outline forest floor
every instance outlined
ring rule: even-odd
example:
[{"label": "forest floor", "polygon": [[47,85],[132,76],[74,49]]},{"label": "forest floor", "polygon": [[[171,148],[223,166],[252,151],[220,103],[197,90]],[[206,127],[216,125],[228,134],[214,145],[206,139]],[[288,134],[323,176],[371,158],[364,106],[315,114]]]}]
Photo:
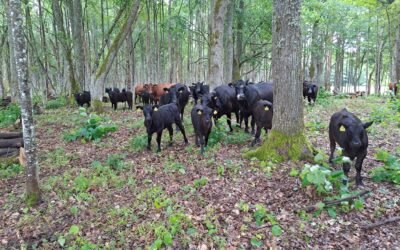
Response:
[{"label": "forest floor", "polygon": [[184,145],[181,133],[175,132],[173,145],[168,148],[168,132],[164,131],[161,153],[156,153],[156,143],[153,135],[153,152],[145,150],[147,139],[141,112],[122,110],[112,111],[108,103],[105,115],[101,115],[117,125],[117,131],[107,135],[99,141],[85,142],[79,139],[70,143],[63,139],[63,134],[72,129],[76,129],[81,119],[77,108],[65,108],[46,110],[45,114],[36,116],[41,189],[43,201],[39,206],[29,208],[24,201],[25,182],[23,169],[0,177],[0,249],[58,249],[70,247],[74,249],[157,249],[161,247],[172,249],[249,249],[253,248],[304,249],[394,249],[400,246],[400,221],[368,229],[362,226],[384,219],[400,215],[400,187],[386,182],[372,182],[370,170],[383,164],[375,156],[379,150],[385,150],[399,158],[400,119],[392,119],[400,113],[389,109],[389,97],[374,97],[351,99],[341,99],[330,97],[318,100],[315,106],[306,106],[306,132],[311,142],[326,162],[329,151],[328,126],[330,116],[344,107],[353,112],[364,122],[374,120],[374,124],[368,129],[369,141],[369,152],[364,162],[362,174],[365,186],[359,190],[354,185],[355,168],[351,168],[349,188],[351,192],[371,191],[356,202],[346,202],[332,208],[306,213],[304,208],[338,195],[338,191],[326,194],[318,194],[312,186],[303,187],[299,175],[306,162],[293,162],[275,163],[241,158],[253,138],[237,127],[233,133],[226,132],[227,128],[225,121],[219,123],[220,129],[213,131],[209,146],[204,156],[199,155],[199,149],[195,146],[188,106],[184,122],[190,145]]}]

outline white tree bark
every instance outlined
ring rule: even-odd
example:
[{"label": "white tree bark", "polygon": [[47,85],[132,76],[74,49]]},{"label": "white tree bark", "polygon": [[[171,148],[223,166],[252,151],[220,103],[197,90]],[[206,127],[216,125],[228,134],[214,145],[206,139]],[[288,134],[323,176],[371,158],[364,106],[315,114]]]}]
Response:
[{"label": "white tree bark", "polygon": [[28,80],[27,49],[24,34],[22,13],[21,6],[21,0],[9,0],[9,13],[12,23],[11,21],[10,29],[12,33],[12,40],[14,51],[15,65],[17,74],[16,76],[19,88],[21,107],[21,112],[24,144],[26,159],[26,184],[27,200],[32,204],[38,203],[40,199],[38,164],[36,150],[34,122],[33,120],[32,107],[31,92]]}]

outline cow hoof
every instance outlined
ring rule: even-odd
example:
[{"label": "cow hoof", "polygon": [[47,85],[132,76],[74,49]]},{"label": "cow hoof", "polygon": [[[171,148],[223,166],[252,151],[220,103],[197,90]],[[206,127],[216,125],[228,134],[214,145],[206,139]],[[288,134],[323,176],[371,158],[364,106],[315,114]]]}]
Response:
[{"label": "cow hoof", "polygon": [[246,133],[250,133],[248,129],[245,129],[244,132]]},{"label": "cow hoof", "polygon": [[237,129],[238,128],[240,128],[242,127],[238,124],[236,124]]}]

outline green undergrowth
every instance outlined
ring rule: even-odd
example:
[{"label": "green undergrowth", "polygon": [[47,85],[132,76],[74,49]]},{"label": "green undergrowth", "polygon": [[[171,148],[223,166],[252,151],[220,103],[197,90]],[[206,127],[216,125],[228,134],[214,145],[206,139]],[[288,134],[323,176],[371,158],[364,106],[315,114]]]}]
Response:
[{"label": "green undergrowth", "polygon": [[58,97],[52,100],[49,100],[45,105],[45,109],[58,109],[67,106],[68,102],[67,98],[62,96],[63,97]]},{"label": "green undergrowth", "polygon": [[10,105],[5,108],[0,108],[0,128],[8,127],[9,126],[15,123],[16,120],[20,117],[21,113],[20,108],[17,104],[11,103]]},{"label": "green undergrowth", "polygon": [[376,158],[379,162],[380,160],[385,165],[377,167],[371,170],[370,173],[372,176],[372,180],[378,182],[384,182],[382,181],[390,182],[395,184],[400,185],[400,162],[399,158],[395,155],[391,154],[388,152],[381,150],[376,154]]},{"label": "green undergrowth", "polygon": [[112,123],[104,118],[95,114],[87,114],[84,108],[80,108],[80,116],[86,119],[78,120],[79,128],[70,131],[64,134],[64,139],[68,141],[74,141],[80,138],[85,142],[92,140],[99,140],[106,135],[111,132],[115,132],[117,130],[117,126]]}]

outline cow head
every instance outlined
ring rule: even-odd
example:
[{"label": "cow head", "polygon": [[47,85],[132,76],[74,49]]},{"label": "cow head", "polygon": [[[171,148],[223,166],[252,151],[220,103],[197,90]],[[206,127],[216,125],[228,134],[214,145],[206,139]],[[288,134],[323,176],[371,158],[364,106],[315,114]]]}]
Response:
[{"label": "cow head", "polygon": [[105,92],[109,94],[112,90],[111,88],[105,88]]},{"label": "cow head", "polygon": [[136,106],[137,111],[138,110],[142,110],[143,111],[144,119],[144,123],[147,129],[148,128],[151,126],[152,122],[152,116],[154,112],[158,112],[158,105],[153,105],[147,104],[143,106]]},{"label": "cow head", "polygon": [[204,120],[202,120],[206,123],[211,123],[211,120],[213,116],[214,112],[211,108],[205,105],[196,105],[196,111],[197,115],[201,116]]},{"label": "cow head", "polygon": [[348,142],[350,147],[350,151],[355,154],[363,145],[364,142],[365,144],[364,138],[366,138],[366,133],[365,129],[372,125],[373,121],[365,123],[358,122],[354,122],[354,120],[348,120],[346,119],[344,120],[338,124],[338,128],[339,132],[340,133],[346,136]]},{"label": "cow head", "polygon": [[233,86],[235,87],[236,95],[238,101],[242,101],[245,100],[245,94],[246,88],[248,84],[248,81],[238,80]]}]

